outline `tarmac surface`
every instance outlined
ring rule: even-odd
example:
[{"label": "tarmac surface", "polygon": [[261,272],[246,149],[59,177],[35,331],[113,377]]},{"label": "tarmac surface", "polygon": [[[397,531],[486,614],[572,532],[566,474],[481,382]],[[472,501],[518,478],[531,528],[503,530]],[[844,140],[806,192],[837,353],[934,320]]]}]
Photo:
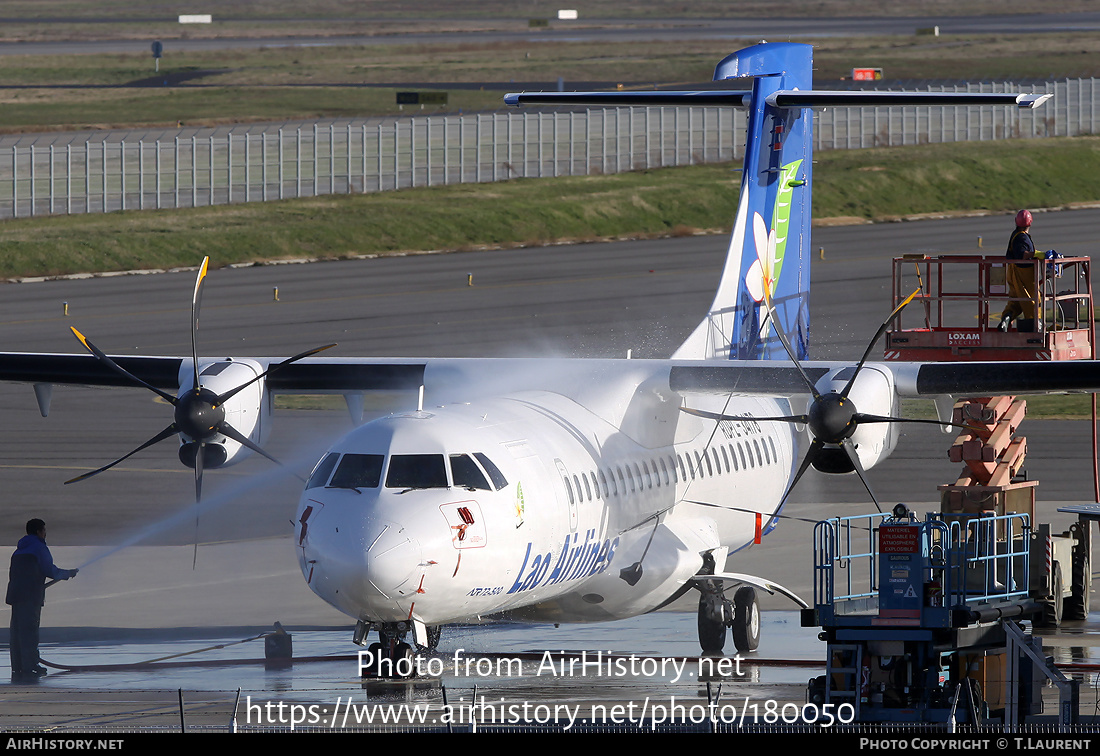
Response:
[{"label": "tarmac surface", "polygon": [[[9,432],[0,437],[2,540],[14,545],[28,517],[45,518],[55,559],[63,567],[82,566],[79,578],[50,587],[43,616],[43,658],[64,668],[127,664],[220,645],[265,633],[277,620],[294,635],[296,664],[264,669],[258,641],[183,657],[188,661],[236,660],[228,666],[66,671],[33,686],[0,684],[0,728],[179,728],[179,689],[190,727],[228,728],[238,687],[253,700],[312,703],[334,712],[337,700],[376,701],[380,691],[360,690],[349,621],[310,593],[298,571],[290,536],[299,482],[261,458],[206,474],[203,487],[211,507],[194,517],[192,472],[180,466],[172,442],[153,447],[101,476],[67,487],[62,481],[120,456],[165,426],[170,409],[142,391],[55,387],[50,417],[41,419],[29,385],[0,385],[0,413]],[[711,299],[728,240],[717,236],[218,270],[207,279],[198,341],[200,354],[287,355],[336,340],[338,356],[612,356],[659,357],[668,354],[700,319]],[[185,354],[190,349],[188,325],[193,272],[14,284],[0,290],[1,349],[79,352],[70,324],[110,354]],[[1011,229],[1011,216],[815,229],[814,242],[826,255],[813,265],[813,358],[855,360],[889,309],[889,258],[905,253],[975,252],[980,235],[989,254],[998,254]],[[664,612],[610,625],[481,627],[449,629],[440,648],[444,664],[456,650],[485,659],[533,652],[573,650],[673,659],[697,655],[693,606],[689,612]],[[500,689],[509,700],[568,702],[581,695],[616,702],[677,694],[706,702],[706,686],[695,676],[670,685],[658,675],[605,676],[598,687],[565,675],[487,676],[455,673],[453,665],[443,667],[444,685],[459,696]],[[802,702],[805,680],[820,674],[817,630],[799,628],[789,602],[768,598],[761,660],[804,659],[804,667],[794,670],[753,661],[726,683],[740,699]],[[1088,422],[1028,420],[1029,472],[1039,480],[1040,518],[1050,519],[1058,502],[1092,500]],[[936,498],[935,484],[953,481],[958,471],[945,458],[951,438],[932,427],[906,432],[892,458],[868,473],[882,502],[906,501],[919,511]],[[729,569],[767,576],[805,596],[811,595],[810,523],[786,521],[763,544],[730,560]],[[278,411],[269,450],[301,472],[308,470],[329,442],[351,428],[347,413],[335,410]],[[788,508],[789,515],[812,520],[872,510],[857,479],[808,473]],[[1037,214],[1035,243],[1072,255],[1089,254],[1097,242],[1100,210]],[[1049,639],[1063,659],[1093,659],[1100,621],[1093,619]],[[387,691],[389,698],[439,693]],[[302,658],[339,657],[331,662],[302,662]]]},{"label": "tarmac surface", "polygon": [[[494,21],[432,18],[424,30],[423,19],[382,19],[372,34],[311,36],[262,36],[258,27],[247,37],[216,37],[204,27],[193,27],[188,37],[164,40],[164,53],[186,50],[242,49],[266,47],[407,45],[452,43],[460,36],[462,44],[573,42],[726,39],[731,41],[893,35],[912,35],[917,29],[938,26],[941,34],[1021,34],[1094,31],[1100,28],[1100,12],[1035,14],[939,17],[841,18],[677,18],[633,19],[583,18],[577,22],[551,21],[551,28],[528,28],[526,19]],[[95,39],[0,42],[0,55],[109,53],[128,52],[149,54],[149,39]],[[95,36],[110,37],[109,24],[91,30]],[[435,31],[441,27],[451,31]]]}]

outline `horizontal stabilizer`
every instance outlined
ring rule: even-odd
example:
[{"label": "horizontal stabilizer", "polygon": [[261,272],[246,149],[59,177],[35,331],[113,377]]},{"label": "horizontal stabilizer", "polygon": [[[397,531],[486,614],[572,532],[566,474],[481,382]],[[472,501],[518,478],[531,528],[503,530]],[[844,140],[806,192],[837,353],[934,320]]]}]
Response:
[{"label": "horizontal stabilizer", "polygon": [[837,91],[815,90],[807,91],[781,90],[771,94],[767,99],[769,105],[782,108],[797,107],[821,108],[826,107],[922,106],[1004,105],[1025,108],[1036,108],[1053,95],[1047,94],[944,92]]},{"label": "horizontal stabilizer", "polygon": [[504,102],[508,105],[575,105],[620,107],[637,106],[723,106],[746,107],[751,91],[708,90],[692,91],[621,91],[599,92],[544,92],[514,93],[505,95]]},{"label": "horizontal stabilizer", "polygon": [[[1037,108],[1053,95],[1046,94],[945,92],[921,92],[797,90],[780,90],[768,96],[767,105],[780,108],[803,107],[815,108],[834,107],[914,106],[1016,106],[1020,108]],[[503,100],[509,105],[546,105],[627,106],[715,106],[748,107],[751,92],[736,90],[697,90],[691,91],[533,92],[507,94]]]}]

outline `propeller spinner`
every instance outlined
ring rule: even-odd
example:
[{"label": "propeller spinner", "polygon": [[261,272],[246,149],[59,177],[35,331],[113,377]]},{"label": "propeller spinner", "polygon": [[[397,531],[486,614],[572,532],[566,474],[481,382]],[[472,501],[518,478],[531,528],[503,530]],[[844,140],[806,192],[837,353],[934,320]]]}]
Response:
[{"label": "propeller spinner", "polygon": [[[763,288],[764,300],[769,318],[782,345],[803,379],[812,398],[805,414],[769,417],[752,417],[757,421],[773,421],[803,424],[807,425],[813,439],[809,448],[780,503],[781,508],[807,469],[818,462],[824,462],[827,455],[837,448],[844,452],[878,510],[882,511],[859,459],[852,437],[862,423],[921,423],[951,426],[956,424],[932,420],[896,417],[861,413],[850,396],[858,376],[875,345],[902,310],[922,291],[918,288],[894,309],[877,330],[841,392],[820,393],[799,362],[778,318],[774,316],[774,308],[766,280]],[[684,408],[686,413],[715,420],[741,420],[747,418]]]}]

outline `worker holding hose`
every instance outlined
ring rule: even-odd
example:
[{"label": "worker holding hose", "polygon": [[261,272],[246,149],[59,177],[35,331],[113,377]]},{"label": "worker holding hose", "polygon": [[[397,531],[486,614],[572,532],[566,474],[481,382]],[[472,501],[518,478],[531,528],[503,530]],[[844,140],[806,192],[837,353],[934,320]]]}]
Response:
[{"label": "worker holding hose", "polygon": [[78,574],[78,569],[61,569],[56,566],[46,542],[46,526],[43,520],[35,518],[27,521],[25,537],[21,538],[11,560],[6,597],[6,603],[11,606],[10,639],[10,656],[13,681],[36,679],[46,675],[46,670],[39,662],[39,630],[47,580],[67,580]]}]

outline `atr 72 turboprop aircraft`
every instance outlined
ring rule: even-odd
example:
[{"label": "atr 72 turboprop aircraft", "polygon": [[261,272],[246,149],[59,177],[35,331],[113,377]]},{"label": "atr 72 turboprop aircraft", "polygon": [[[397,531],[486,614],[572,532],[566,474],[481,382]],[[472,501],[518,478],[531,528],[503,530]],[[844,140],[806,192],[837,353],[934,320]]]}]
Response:
[{"label": "atr 72 turboprop aircraft", "polygon": [[[316,594],[357,621],[355,641],[364,644],[372,628],[380,634],[373,651],[398,663],[415,653],[406,638],[431,648],[443,624],[499,615],[534,621],[588,622],[620,619],[652,611],[693,589],[699,591],[699,638],[705,651],[719,652],[731,626],[738,650],[755,649],[760,631],[755,589],[794,595],[765,578],[725,571],[726,560],[773,530],[787,494],[809,466],[828,473],[862,472],[888,456],[897,440],[899,398],[1094,390],[1100,382],[1092,363],[936,364],[808,362],[812,109],[824,106],[922,104],[1037,106],[1046,95],[812,91],[812,48],[796,44],[757,44],[719,62],[715,80],[745,80],[747,89],[679,92],[509,94],[509,104],[722,105],[749,109],[748,131],[741,192],[727,260],[710,312],[669,360],[523,359],[370,359],[314,357],[316,350],[283,360],[185,357],[108,357],[78,334],[92,355],[0,354],[0,379],[33,382],[45,413],[52,383],[147,386],[175,405],[174,421],[140,448],[178,434],[181,461],[195,468],[196,494],[201,495],[202,470],[228,465],[261,448],[270,423],[272,392],[342,393],[352,408],[365,391],[420,390],[419,410],[392,414],[361,425],[333,445],[309,475],[295,519],[294,543],[304,578]],[[196,317],[205,264],[193,298]]]}]

